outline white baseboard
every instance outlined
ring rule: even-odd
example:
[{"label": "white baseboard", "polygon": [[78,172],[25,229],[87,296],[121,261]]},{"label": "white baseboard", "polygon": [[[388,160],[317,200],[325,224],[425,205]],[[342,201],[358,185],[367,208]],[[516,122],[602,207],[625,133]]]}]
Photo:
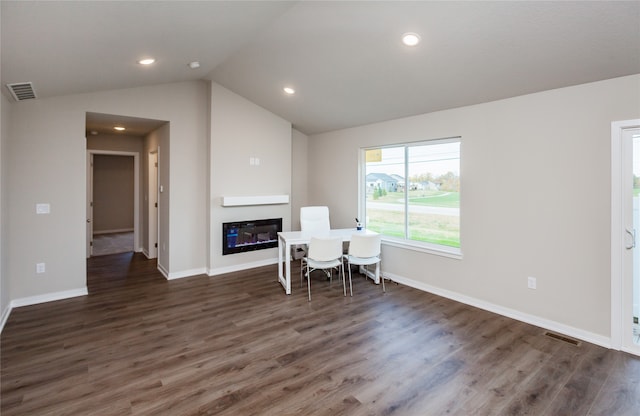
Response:
[{"label": "white baseboard", "polygon": [[88,291],[86,286],[81,288],[64,291],[50,293],[28,297],[15,299],[11,301],[10,305],[11,309],[18,307],[26,306],[48,302],[60,300],[75,297],[88,295]]},{"label": "white baseboard", "polygon": [[163,265],[159,263],[157,263],[157,268],[164,277],[168,280],[169,280],[169,273]]},{"label": "white baseboard", "polygon": [[270,265],[277,264],[277,258],[269,259],[246,263],[231,266],[207,269],[205,268],[200,268],[170,273],[164,269],[160,264],[158,268],[167,280],[171,280],[203,274],[207,274],[208,276],[212,276],[255,268]]},{"label": "white baseboard", "polygon": [[170,272],[162,265],[158,263],[157,267],[161,274],[168,280],[173,280],[202,274],[206,274],[206,268],[200,268],[175,272]]},{"label": "white baseboard", "polygon": [[279,259],[275,258],[273,259],[269,259],[246,263],[230,266],[209,269],[207,275],[211,276],[234,272],[243,270],[277,264]]},{"label": "white baseboard", "polygon": [[1,334],[7,321],[12,310],[12,307],[10,303],[5,309],[2,314],[2,316],[0,322],[0,332]]},{"label": "white baseboard", "polygon": [[612,348],[611,338],[577,328],[551,320],[546,319],[536,316],[481,300],[455,292],[433,286],[400,276],[384,272],[383,276],[387,279],[427,292],[491,312],[552,331],[574,338],[607,348]]},{"label": "white baseboard", "polygon": [[196,268],[198,269],[194,269],[177,272],[170,273],[166,276],[168,280],[172,280],[182,278],[189,277],[202,274],[206,274],[206,268]]}]

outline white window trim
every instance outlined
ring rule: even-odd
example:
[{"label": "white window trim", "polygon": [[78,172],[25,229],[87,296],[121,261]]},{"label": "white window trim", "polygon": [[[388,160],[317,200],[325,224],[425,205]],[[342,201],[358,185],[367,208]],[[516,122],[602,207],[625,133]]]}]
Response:
[{"label": "white window trim", "polygon": [[388,236],[382,235],[382,241],[384,245],[406,249],[455,259],[461,260],[463,256],[461,249],[456,247],[451,247],[404,239],[397,239]]}]

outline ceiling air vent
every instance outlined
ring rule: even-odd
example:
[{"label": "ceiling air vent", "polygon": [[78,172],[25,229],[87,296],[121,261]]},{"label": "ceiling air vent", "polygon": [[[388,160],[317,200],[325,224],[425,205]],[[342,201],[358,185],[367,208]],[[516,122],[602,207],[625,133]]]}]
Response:
[{"label": "ceiling air vent", "polygon": [[16,101],[21,101],[31,99],[35,99],[36,95],[31,82],[25,82],[21,83],[6,84],[7,86]]}]

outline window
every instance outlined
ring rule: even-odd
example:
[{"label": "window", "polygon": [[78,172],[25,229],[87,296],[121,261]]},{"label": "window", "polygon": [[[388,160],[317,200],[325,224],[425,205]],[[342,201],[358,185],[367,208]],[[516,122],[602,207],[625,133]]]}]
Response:
[{"label": "window", "polygon": [[380,233],[384,236],[385,242],[458,256],[460,252],[460,138],[452,138],[394,145],[385,147],[363,149],[363,175],[362,181],[364,192],[360,199],[364,202],[364,221],[367,228]]}]

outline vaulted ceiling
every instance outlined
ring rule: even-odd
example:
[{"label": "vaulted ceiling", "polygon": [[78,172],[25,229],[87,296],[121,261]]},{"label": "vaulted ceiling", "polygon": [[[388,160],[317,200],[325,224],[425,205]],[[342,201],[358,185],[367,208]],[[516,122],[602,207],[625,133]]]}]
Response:
[{"label": "vaulted ceiling", "polygon": [[[5,83],[32,82],[38,98],[198,79],[212,80],[289,121],[302,132],[311,134],[511,97],[534,92],[640,73],[640,1],[515,1],[511,2],[459,1],[127,1],[108,1],[1,1],[1,73],[3,93],[9,96]],[[414,47],[404,46],[399,39],[404,32],[418,32],[422,42]],[[157,63],[146,68],[137,63],[138,58],[153,56]],[[295,88],[296,94],[289,96],[281,91],[285,85]],[[199,61],[199,68],[190,69],[189,62]]]}]

